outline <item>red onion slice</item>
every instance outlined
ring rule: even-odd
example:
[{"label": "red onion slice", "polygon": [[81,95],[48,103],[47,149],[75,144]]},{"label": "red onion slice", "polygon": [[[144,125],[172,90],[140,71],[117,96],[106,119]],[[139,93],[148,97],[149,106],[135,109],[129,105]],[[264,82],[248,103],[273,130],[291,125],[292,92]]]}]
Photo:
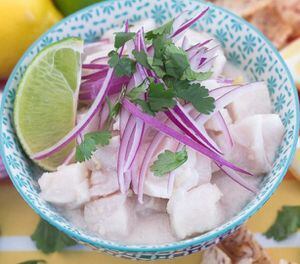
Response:
[{"label": "red onion slice", "polygon": [[132,134],[134,130],[136,124],[135,120],[133,116],[130,116],[126,125],[124,131],[123,135],[120,138],[120,145],[118,153],[117,170],[119,184],[120,190],[124,194],[126,190],[125,187],[125,183],[124,174],[125,172],[124,167],[126,158],[126,154],[129,142]]},{"label": "red onion slice", "polygon": [[189,20],[180,27],[173,33],[171,37],[173,38],[173,37],[177,36],[182,33],[196,22],[202,17],[204,16],[209,9],[209,7],[206,8],[206,9],[199,14],[193,18]]},{"label": "red onion slice", "polygon": [[256,194],[259,192],[258,188],[250,184],[245,180],[236,172],[230,168],[225,167],[216,163],[217,166],[228,176],[234,181],[249,191],[255,194]]},{"label": "red onion slice", "polygon": [[211,114],[207,115],[202,114],[197,117],[196,122],[199,124],[203,124],[209,119],[217,112],[224,108],[226,106],[231,103],[239,97],[244,95],[251,91],[253,91],[253,89],[260,89],[260,85],[256,85],[260,82],[254,82],[256,83],[245,84],[247,85],[242,85],[236,88],[229,91],[217,99],[216,98],[215,104],[215,108],[213,112]]},{"label": "red onion slice", "polygon": [[248,172],[227,161],[217,154],[204,147],[197,143],[193,140],[186,136],[180,133],[153,117],[140,111],[138,107],[137,107],[132,103],[126,99],[124,99],[122,104],[125,109],[138,118],[142,120],[147,124],[155,128],[159,131],[175,139],[179,142],[190,147],[195,150],[217,162],[223,165],[245,174],[252,175]]}]

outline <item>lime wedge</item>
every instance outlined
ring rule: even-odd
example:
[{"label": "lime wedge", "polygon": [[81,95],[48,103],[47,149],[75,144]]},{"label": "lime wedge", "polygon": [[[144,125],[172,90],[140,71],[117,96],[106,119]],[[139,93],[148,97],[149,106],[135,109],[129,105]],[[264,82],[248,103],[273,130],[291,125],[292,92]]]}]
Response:
[{"label": "lime wedge", "polygon": [[[68,38],[49,46],[44,49],[36,56],[28,67],[19,85],[16,95],[14,107],[14,121],[17,134],[22,145],[26,153],[30,156],[55,144],[69,132],[75,125],[77,106],[78,88],[80,83],[81,69],[81,54],[83,50],[83,40],[75,38]],[[66,159],[76,142],[72,142],[63,149],[51,156],[42,160],[36,161],[38,165],[47,170],[55,170]]]}]

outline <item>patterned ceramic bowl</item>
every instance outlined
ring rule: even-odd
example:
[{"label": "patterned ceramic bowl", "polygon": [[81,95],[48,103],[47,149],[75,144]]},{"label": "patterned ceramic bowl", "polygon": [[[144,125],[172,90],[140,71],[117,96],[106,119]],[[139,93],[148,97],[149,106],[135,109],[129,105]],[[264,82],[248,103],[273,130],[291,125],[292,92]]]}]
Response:
[{"label": "patterned ceramic bowl", "polygon": [[[265,39],[263,35],[242,19],[225,10],[197,0],[162,0],[158,1],[140,0],[117,0],[103,2],[84,9],[65,19],[51,29],[38,40],[32,46],[24,55],[15,68],[6,85],[1,108],[1,153],[7,170],[16,188],[31,207],[43,218],[78,241],[93,248],[113,255],[131,259],[164,259],[187,255],[208,247],[216,243],[234,231],[259,209],[269,198],[279,185],[286,172],[294,154],[298,135],[299,115],[299,108],[298,98],[291,75],[281,57],[269,41]],[[116,27],[128,18],[133,23],[150,17],[160,24],[186,10],[190,11],[191,15],[203,9],[209,5],[210,9],[204,18],[195,26],[195,30],[203,30],[215,36],[221,43],[229,60],[245,71],[251,80],[263,80],[267,83],[275,112],[279,114],[286,129],[283,142],[278,150],[272,170],[263,180],[259,194],[241,211],[234,217],[222,225],[206,233],[193,238],[169,244],[144,246],[138,245],[123,245],[102,239],[71,224],[57,212],[55,208],[40,198],[38,185],[36,180],[40,173],[23,152],[16,136],[13,125],[13,106],[16,89],[27,66],[35,55],[44,47],[55,41],[71,36],[78,36],[90,42],[98,38],[107,30]]]}]

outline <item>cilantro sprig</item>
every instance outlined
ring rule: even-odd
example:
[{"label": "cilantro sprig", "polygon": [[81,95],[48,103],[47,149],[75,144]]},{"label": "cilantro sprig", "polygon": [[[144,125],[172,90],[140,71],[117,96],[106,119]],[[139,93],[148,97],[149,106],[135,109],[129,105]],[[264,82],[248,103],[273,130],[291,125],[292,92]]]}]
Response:
[{"label": "cilantro sprig", "polygon": [[[137,87],[127,94],[127,97],[136,104],[140,105],[144,112],[153,115],[160,111],[164,111],[176,105],[176,99],[182,99],[192,104],[200,113],[207,114],[213,111],[215,107],[214,102],[214,98],[210,97],[208,91],[200,82],[209,78],[213,72],[195,72],[191,67],[187,52],[175,45],[170,37],[173,29],[173,19],[160,27],[146,33],[145,38],[149,41],[153,48],[154,52],[153,56],[148,56],[146,52],[134,50],[132,51],[133,59],[126,56],[119,57],[117,51],[111,51],[109,54],[109,65],[114,68],[116,76],[132,76],[135,72],[137,63],[141,65],[146,69],[153,71],[159,80],[149,79],[146,87],[144,82],[141,86]],[[115,39],[115,48],[119,48],[127,42],[135,37],[136,33],[125,33],[117,32]],[[140,94],[145,94],[148,96],[142,97]]]},{"label": "cilantro sprig", "polygon": [[265,235],[269,238],[273,238],[278,241],[284,240],[285,239],[290,235],[296,233],[297,231],[300,227],[300,206],[283,206],[282,210],[279,211],[276,219],[272,226],[266,231]]},{"label": "cilantro sprig", "polygon": [[135,68],[136,62],[131,59],[127,56],[119,57],[118,53],[116,51],[112,51],[107,55],[111,58],[108,61],[109,66],[115,70],[115,74],[117,77],[128,76],[130,77],[134,73],[136,69]]},{"label": "cilantro sprig", "polygon": [[110,140],[112,136],[111,132],[106,130],[101,131],[91,132],[84,135],[84,139],[81,143],[81,144],[77,145],[76,149],[76,153],[75,155],[76,161],[81,162],[85,161],[90,159],[93,153],[97,148],[97,146],[104,146],[108,145]]},{"label": "cilantro sprig", "polygon": [[132,32],[119,32],[115,33],[115,38],[114,47],[117,49],[121,47],[127,42],[130,40],[132,40],[134,38],[136,34]]},{"label": "cilantro sprig", "polygon": [[150,169],[154,174],[156,176],[163,176],[168,173],[176,169],[182,165],[187,161],[188,157],[188,155],[186,150],[184,147],[184,149],[178,152],[173,152],[169,150],[165,150],[163,153],[159,154],[157,160],[151,165]]},{"label": "cilantro sprig", "polygon": [[[70,246],[78,244],[72,239],[42,219],[41,219],[36,229],[32,235],[31,234],[31,239],[36,242],[36,247],[44,253],[49,254],[49,253],[58,252],[62,251],[64,248]],[[38,261],[40,262],[35,262],[38,263],[46,263],[44,262]],[[29,263],[36,263],[34,262],[26,262]]]}]

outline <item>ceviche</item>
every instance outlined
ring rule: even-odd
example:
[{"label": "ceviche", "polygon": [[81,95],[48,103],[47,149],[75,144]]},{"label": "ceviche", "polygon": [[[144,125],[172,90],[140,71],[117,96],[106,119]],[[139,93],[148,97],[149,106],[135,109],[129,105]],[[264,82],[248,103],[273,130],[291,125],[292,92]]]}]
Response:
[{"label": "ceviche", "polygon": [[55,206],[63,216],[79,227],[103,238],[128,244],[160,244],[192,237],[215,228],[239,212],[257,192],[262,178],[271,170],[276,151],[282,141],[284,127],[278,115],[273,113],[267,86],[263,81],[250,81],[242,70],[231,64],[227,59],[221,44],[211,35],[193,30],[193,24],[200,23],[208,8],[191,19],[186,11],[160,27],[152,20],[145,20],[131,26],[127,20],[124,26],[108,31],[98,40],[92,43],[85,43],[79,38],[68,38],[47,47],[38,54],[26,71],[17,92],[14,113],[16,130],[24,150],[32,160],[45,169],[38,181],[41,197]]}]

